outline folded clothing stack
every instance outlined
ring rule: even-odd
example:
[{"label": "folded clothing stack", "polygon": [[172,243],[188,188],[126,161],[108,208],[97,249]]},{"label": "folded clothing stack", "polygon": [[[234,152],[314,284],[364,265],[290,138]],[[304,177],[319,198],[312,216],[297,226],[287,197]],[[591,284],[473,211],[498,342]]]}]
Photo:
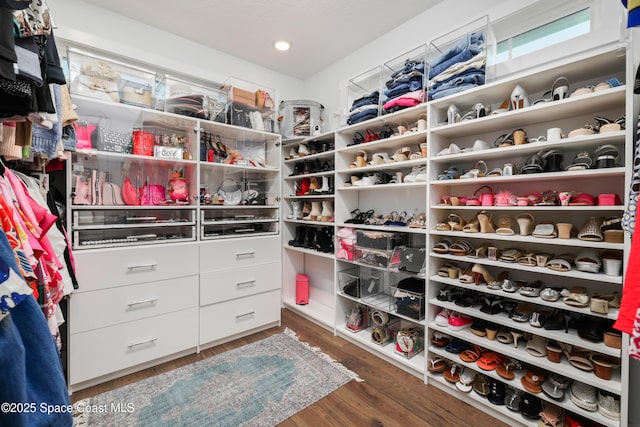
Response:
[{"label": "folded clothing stack", "polygon": [[426,94],[424,90],[425,66],[424,62],[407,59],[403,68],[393,73],[390,79],[385,83],[386,89],[384,93],[386,100],[383,107],[385,113],[391,113],[401,109],[417,105],[426,101]]},{"label": "folded clothing stack", "polygon": [[379,98],[379,91],[373,91],[373,92],[355,100],[353,102],[348,115],[347,122],[348,125],[352,125],[358,123],[377,117],[380,113]]},{"label": "folded clothing stack", "polygon": [[485,83],[486,50],[484,48],[484,35],[478,31],[466,35],[455,43],[450,49],[432,60],[430,64],[428,94],[430,100],[437,99],[479,86]]}]

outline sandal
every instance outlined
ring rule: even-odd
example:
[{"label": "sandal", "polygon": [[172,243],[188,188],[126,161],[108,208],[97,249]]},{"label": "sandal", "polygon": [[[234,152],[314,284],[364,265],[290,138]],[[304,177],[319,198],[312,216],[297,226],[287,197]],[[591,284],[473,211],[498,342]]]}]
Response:
[{"label": "sandal", "polygon": [[477,365],[482,369],[487,371],[491,371],[496,369],[502,362],[503,356],[493,351],[488,351],[483,354],[480,359],[477,360]]},{"label": "sandal", "polygon": [[501,261],[513,263],[516,263],[521,256],[522,256],[522,252],[519,250],[515,248],[511,248],[503,251],[500,256],[499,259]]},{"label": "sandal", "polygon": [[604,219],[601,217],[589,217],[581,229],[577,236],[577,238],[581,240],[599,242],[605,240],[601,230],[601,227]]},{"label": "sandal", "polygon": [[535,309],[535,304],[527,302],[522,302],[518,304],[516,309],[513,313],[511,317],[514,321],[523,323],[525,322],[529,322],[531,315]]},{"label": "sandal", "polygon": [[572,269],[572,262],[573,257],[564,255],[566,257],[561,256],[551,259],[546,263],[546,267],[552,270],[559,272],[566,272]]},{"label": "sandal", "polygon": [[472,363],[477,361],[483,355],[484,351],[481,347],[475,344],[471,344],[471,348],[463,351],[459,355],[461,360],[467,363]]},{"label": "sandal", "polygon": [[428,369],[429,372],[433,372],[435,373],[442,372],[446,369],[447,365],[447,363],[446,359],[439,357],[435,358],[433,358],[429,360],[429,364]]},{"label": "sandal", "polygon": [[488,246],[489,248],[490,244],[485,242],[486,243],[483,243],[472,252],[472,253],[468,254],[469,257],[474,258],[486,258],[487,256]]},{"label": "sandal", "polygon": [[458,240],[449,246],[449,253],[459,256],[464,256],[470,253],[473,249],[471,245],[466,241],[462,240]]},{"label": "sandal", "polygon": [[484,161],[480,160],[474,164],[473,168],[464,174],[460,176],[460,179],[478,178],[486,176],[488,169],[487,165]]},{"label": "sandal", "polygon": [[480,231],[480,225],[476,215],[470,222],[469,222],[465,225],[463,227],[462,231],[468,233],[476,233]]},{"label": "sandal", "polygon": [[452,231],[462,231],[464,226],[466,223],[463,218],[462,218],[457,214],[452,213],[448,215],[448,222],[449,226]]},{"label": "sandal", "polygon": [[514,235],[515,233],[513,229],[513,219],[508,215],[500,215],[498,219],[497,228],[495,233],[499,235],[506,235],[504,236]]},{"label": "sandal", "polygon": [[561,292],[561,296],[563,297],[563,302],[568,305],[574,307],[586,307],[589,305],[590,297],[588,296],[585,287],[575,286],[569,290],[564,288]]},{"label": "sandal", "polygon": [[537,224],[532,232],[532,236],[542,238],[557,238],[557,232],[556,228],[554,224],[550,222],[542,222]]},{"label": "sandal", "polygon": [[522,366],[518,360],[509,358],[506,358],[496,369],[496,373],[501,377],[508,380],[513,380],[515,377],[515,371],[522,369]]}]

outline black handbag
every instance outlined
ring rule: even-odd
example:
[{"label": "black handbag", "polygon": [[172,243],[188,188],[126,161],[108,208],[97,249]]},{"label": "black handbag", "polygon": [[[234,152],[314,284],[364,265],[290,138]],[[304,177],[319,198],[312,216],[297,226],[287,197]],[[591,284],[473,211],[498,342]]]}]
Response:
[{"label": "black handbag", "polygon": [[33,99],[33,85],[23,78],[18,76],[16,81],[0,78],[0,116],[11,116],[15,115],[26,116],[29,112],[34,111],[32,107]]}]

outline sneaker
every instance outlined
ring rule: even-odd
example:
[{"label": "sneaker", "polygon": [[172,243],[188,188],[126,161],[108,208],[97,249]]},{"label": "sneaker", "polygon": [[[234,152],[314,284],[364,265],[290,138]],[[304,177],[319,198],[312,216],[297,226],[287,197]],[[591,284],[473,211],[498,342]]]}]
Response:
[{"label": "sneaker", "polygon": [[457,330],[461,330],[465,328],[470,327],[473,322],[473,319],[463,314],[456,312],[451,312],[448,319],[448,325],[450,329]]},{"label": "sneaker", "polygon": [[427,170],[426,169],[420,166],[414,166],[409,174],[407,174],[404,178],[404,182],[407,183],[412,182],[416,182],[416,177],[421,173],[421,169],[423,172]]},{"label": "sneaker", "polygon": [[435,322],[436,324],[440,326],[447,327],[449,324],[450,310],[448,309],[443,309],[436,315]]}]

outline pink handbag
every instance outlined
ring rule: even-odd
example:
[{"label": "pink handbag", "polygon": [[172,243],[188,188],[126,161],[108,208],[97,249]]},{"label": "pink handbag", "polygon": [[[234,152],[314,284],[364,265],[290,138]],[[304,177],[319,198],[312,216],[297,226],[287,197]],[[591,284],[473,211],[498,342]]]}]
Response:
[{"label": "pink handbag", "polygon": [[91,137],[93,133],[96,129],[96,125],[84,121],[80,122],[74,122],[73,126],[74,126],[76,134],[77,143],[76,144],[76,149],[92,149],[92,142]]},{"label": "pink handbag", "polygon": [[141,205],[145,206],[154,205],[159,205],[165,203],[167,199],[166,196],[166,191],[165,187],[160,185],[154,184],[145,184],[140,190],[140,195]]},{"label": "pink handbag", "polygon": [[[491,187],[487,186],[482,186],[475,191],[473,195],[468,197],[466,204],[468,206],[494,206],[494,199],[495,195]],[[484,189],[488,189],[488,192],[481,193],[479,192]]]}]

